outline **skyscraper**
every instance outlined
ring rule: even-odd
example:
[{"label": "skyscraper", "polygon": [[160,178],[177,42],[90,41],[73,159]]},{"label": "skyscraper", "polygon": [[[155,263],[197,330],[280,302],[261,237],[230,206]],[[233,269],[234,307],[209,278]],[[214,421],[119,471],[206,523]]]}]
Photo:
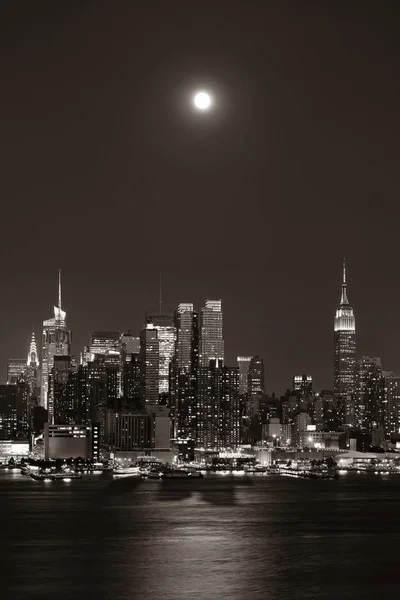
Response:
[{"label": "skyscraper", "polygon": [[257,355],[252,357],[249,364],[248,377],[248,388],[247,399],[246,416],[253,417],[260,411],[260,402],[265,392],[265,373],[263,359]]},{"label": "skyscraper", "polygon": [[239,369],[239,395],[244,396],[248,391],[248,376],[250,364],[252,357],[238,356],[237,361]]},{"label": "skyscraper", "polygon": [[0,440],[9,440],[15,435],[17,428],[17,384],[0,384]]},{"label": "skyscraper", "polygon": [[169,372],[170,364],[174,356],[176,336],[176,329],[173,324],[172,316],[163,314],[148,317],[147,322],[153,326],[157,331],[157,335],[159,346],[159,394],[169,394]]},{"label": "skyscraper", "polygon": [[10,384],[16,384],[19,380],[21,376],[25,378],[26,370],[26,359],[20,358],[9,358],[7,365],[7,382]]},{"label": "skyscraper", "polygon": [[141,344],[140,353],[140,360],[141,368],[140,372],[141,384],[141,393],[142,401],[146,404],[157,404],[159,399],[159,349],[158,332],[152,323],[147,323],[145,327],[141,332],[140,337]]},{"label": "skyscraper", "polygon": [[383,406],[383,394],[381,378],[382,378],[382,368],[381,359],[377,357],[370,357],[364,356],[359,359],[356,364],[356,387],[355,410],[355,423],[359,428],[371,431],[379,426],[383,426],[384,421]]},{"label": "skyscraper", "polygon": [[201,310],[200,321],[200,359],[199,364],[203,367],[208,367],[211,360],[224,360],[223,318],[222,308],[222,304],[221,300],[206,300],[205,305]]},{"label": "skyscraper", "polygon": [[28,356],[26,366],[26,380],[29,386],[29,390],[30,398],[36,398],[39,391],[39,362],[34,330],[32,334]]},{"label": "skyscraper", "polygon": [[126,361],[129,361],[132,354],[140,354],[140,338],[134,336],[128,331],[127,333],[123,333],[120,339],[121,351],[123,356]]},{"label": "skyscraper", "polygon": [[383,374],[383,386],[385,406],[385,432],[388,437],[400,435],[400,378],[393,373],[385,372]]},{"label": "skyscraper", "polygon": [[66,317],[66,312],[62,310],[61,295],[61,270],[59,272],[58,307],[54,306],[54,317],[43,322],[42,359],[42,374],[41,397],[41,402],[42,406],[52,412],[52,399],[49,400],[51,405],[49,408],[48,387],[48,379],[54,364],[54,355],[70,355],[71,343],[71,332],[67,330]]},{"label": "skyscraper", "polygon": [[300,375],[294,375],[293,380],[293,390],[299,392],[302,397],[308,397],[312,395],[312,375],[302,374]]},{"label": "skyscraper", "polygon": [[355,354],[356,350],[355,325],[355,318],[353,313],[353,309],[348,300],[347,294],[346,265],[344,259],[343,264],[343,275],[340,305],[336,312],[334,320],[334,392],[336,397],[350,401],[350,397],[355,393]]},{"label": "skyscraper", "polygon": [[77,415],[77,372],[72,370],[71,360],[71,356],[54,356],[54,364],[49,379],[49,387],[51,390],[50,396],[54,399],[53,414],[53,424],[69,424],[78,422]]},{"label": "skyscraper", "polygon": [[198,398],[197,447],[209,450],[219,450],[236,447],[240,442],[240,416],[239,393],[239,371],[237,367],[226,367],[221,360],[211,360],[208,367],[200,367],[198,377]]},{"label": "skyscraper", "polygon": [[91,333],[90,348],[91,360],[94,360],[97,355],[105,355],[107,351],[111,350],[118,351],[120,350],[121,339],[121,335],[119,331],[94,331]]},{"label": "skyscraper", "polygon": [[187,303],[180,303],[175,313],[176,341],[174,358],[171,364],[170,373],[170,396],[172,431],[172,436],[177,447],[180,457],[185,460],[193,460],[196,435],[197,409],[196,404],[196,390],[199,352],[198,325],[198,313],[194,311],[193,304]]}]

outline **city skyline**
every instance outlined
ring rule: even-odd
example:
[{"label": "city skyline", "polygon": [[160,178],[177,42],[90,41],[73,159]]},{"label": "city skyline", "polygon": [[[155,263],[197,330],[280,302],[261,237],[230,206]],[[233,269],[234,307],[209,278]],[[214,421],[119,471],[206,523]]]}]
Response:
[{"label": "city skyline", "polygon": [[[355,4],[317,7],[281,7],[271,2],[248,13],[234,0],[227,14],[223,3],[212,6],[213,20],[205,10],[192,22],[186,4],[172,23],[168,6],[159,5],[156,23],[146,7],[125,6],[121,14],[110,5],[103,9],[71,7],[71,18],[65,26],[62,3],[50,3],[47,13],[28,9],[29,19],[21,19],[21,9],[3,7],[2,38],[8,49],[0,58],[0,63],[8,83],[3,93],[2,180],[3,251],[14,258],[2,262],[3,292],[1,298],[0,356],[2,379],[8,355],[24,356],[33,321],[38,335],[54,294],[54,274],[61,265],[65,277],[64,296],[76,348],[85,345],[92,329],[141,329],[145,307],[158,313],[159,271],[163,272],[163,306],[170,311],[181,302],[192,302],[199,308],[206,297],[223,299],[227,361],[231,365],[237,355],[261,354],[266,362],[268,390],[283,390],[294,374],[312,371],[316,387],[331,387],[332,315],[336,307],[341,257],[346,255],[351,273],[351,300],[356,311],[359,354],[380,355],[384,365],[397,369],[400,332],[400,285],[397,280],[398,153],[400,93],[394,75],[398,71],[397,13],[374,3],[363,3],[362,19]],[[192,109],[192,93],[198,89],[211,89],[216,100],[215,110],[200,114]],[[144,250],[133,268],[133,253],[138,247]],[[112,22],[110,35],[96,35],[87,43],[91,31],[108,32]],[[139,15],[154,33],[149,38]],[[33,102],[23,100],[35,89]]]},{"label": "city skyline", "polygon": [[[333,374],[329,380],[329,375],[324,377],[320,376],[322,369],[319,370],[311,364],[307,364],[299,358],[294,357],[289,364],[294,364],[294,370],[289,372],[290,366],[283,364],[279,364],[274,354],[273,350],[264,343],[263,346],[267,351],[263,355],[259,352],[248,352],[249,356],[259,355],[263,357],[266,373],[266,393],[273,393],[282,394],[291,387],[291,383],[294,373],[299,372],[310,372],[313,378],[314,386],[315,390],[322,389],[333,389]],[[232,319],[235,323],[235,317],[222,298],[223,312],[224,316],[223,335],[225,340],[232,340],[229,347],[225,342],[225,349],[226,357],[225,364],[229,366],[236,366],[236,358],[245,352],[241,352],[240,339],[237,339],[233,331],[229,331],[228,327],[232,327]],[[363,347],[366,348],[365,342],[362,347],[358,340],[362,335],[358,324],[357,329],[357,342],[356,359],[362,356],[374,356],[379,355],[382,359],[383,365],[386,370],[398,372],[397,364],[400,366],[400,359],[396,364],[396,358],[391,362],[385,360],[384,353],[379,349],[378,345],[369,344],[370,351],[363,351]],[[77,331],[72,323],[68,319],[68,327],[72,332],[73,336],[72,353],[79,360],[79,356],[84,347],[89,345],[91,332],[85,337],[82,331]],[[141,312],[143,316],[135,315],[136,322],[140,324],[137,330],[132,327],[124,326],[120,327],[119,331],[122,333],[128,331],[134,332],[132,334],[138,337],[146,319],[150,319],[153,317],[145,317],[146,313],[156,315],[152,318],[157,318],[157,311],[144,308]],[[332,356],[334,352],[335,339],[333,334],[327,344],[325,339],[325,348],[331,341],[330,356],[329,352],[324,357],[326,365],[323,365],[323,370],[332,372]],[[338,290],[340,284],[338,276],[340,274],[336,268],[336,276],[337,280],[336,285],[336,309],[343,300],[343,292],[346,296],[345,300],[347,301],[347,282],[345,281],[343,288],[343,276],[346,277],[342,268],[342,278],[341,283],[342,287],[341,298],[338,298]],[[351,283],[351,293],[352,299],[354,293],[352,288],[356,288],[357,276],[352,265],[350,263]],[[282,385],[274,386],[273,382],[278,380],[275,371],[285,372],[289,375],[284,381],[282,378]],[[353,308],[356,304],[357,323],[362,325],[362,307],[351,301]],[[194,306],[194,310],[199,310],[206,300],[206,296],[198,304],[189,300],[189,304]],[[13,356],[7,356],[3,364],[3,370],[5,371],[8,360],[17,354],[14,352]],[[171,316],[181,302],[180,300],[177,305],[172,307],[167,314]],[[113,323],[112,311],[108,315],[108,322]],[[58,296],[58,305],[60,302],[60,281],[59,279]],[[227,325],[225,322],[227,314],[232,316]],[[296,335],[296,329],[288,341],[295,339]],[[243,313],[241,312],[236,321],[236,322],[243,318]],[[34,330],[35,334],[39,330],[39,326],[34,325]],[[347,259],[347,281],[348,279],[349,260]],[[312,345],[312,339],[309,334],[308,338],[309,344]],[[38,348],[40,345],[40,361],[42,360],[41,353],[41,344],[39,341]],[[300,305],[302,302],[302,298],[299,293],[298,297]],[[55,313],[61,309],[56,306],[54,306]],[[112,327],[108,332],[112,331],[118,328]],[[24,353],[20,351],[19,354],[22,357]],[[172,295],[169,289],[167,295]],[[239,349],[238,353],[232,348]],[[117,308],[114,314],[118,314]],[[68,283],[64,286],[68,288]],[[118,293],[115,298],[119,298]],[[371,324],[373,329],[375,324]],[[59,278],[61,272],[59,269]],[[68,306],[68,314],[70,310]],[[74,311],[76,314],[76,306]],[[325,322],[325,330],[327,330]],[[235,325],[232,329],[235,330]],[[107,328],[103,327],[104,331]],[[6,376],[3,380],[6,381]],[[330,322],[335,311],[331,317]]]}]

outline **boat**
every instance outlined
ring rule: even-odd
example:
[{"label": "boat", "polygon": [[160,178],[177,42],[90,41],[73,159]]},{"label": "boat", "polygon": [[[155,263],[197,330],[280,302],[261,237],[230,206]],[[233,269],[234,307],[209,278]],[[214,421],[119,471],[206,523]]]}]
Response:
[{"label": "boat", "polygon": [[152,469],[149,473],[147,477],[150,479],[157,479],[161,480],[168,479],[198,479],[203,478],[203,474],[201,472],[194,470],[171,468],[164,468],[160,469]]},{"label": "boat", "polygon": [[139,475],[140,471],[139,467],[137,466],[129,466],[125,467],[115,467],[113,470],[113,474],[114,476],[125,475]]},{"label": "boat", "polygon": [[31,472],[30,477],[36,481],[53,481],[57,480],[70,481],[73,479],[81,479],[82,475],[74,472],[70,473],[65,472],[63,473],[37,473]]},{"label": "boat", "polygon": [[267,471],[266,472],[270,474],[279,474],[280,472],[280,470],[278,466],[274,465],[270,465],[267,469]]}]

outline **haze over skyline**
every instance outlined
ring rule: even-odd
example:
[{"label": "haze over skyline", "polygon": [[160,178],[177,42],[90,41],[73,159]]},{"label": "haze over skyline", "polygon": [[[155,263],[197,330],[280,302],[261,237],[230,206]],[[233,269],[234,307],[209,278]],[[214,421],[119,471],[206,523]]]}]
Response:
[{"label": "haze over skyline", "polygon": [[[2,277],[0,340],[1,379],[5,381],[7,358],[27,356],[33,322],[39,347],[43,320],[50,318],[57,299],[57,269],[63,270],[63,302],[77,357],[92,330],[114,329],[140,331],[146,310],[158,311],[159,271],[163,272],[163,308],[171,313],[179,302],[193,302],[199,310],[207,298],[222,298],[227,365],[233,365],[237,355],[261,354],[266,365],[266,391],[283,393],[296,373],[312,373],[316,389],[333,387],[333,318],[340,299],[342,256],[347,256],[348,292],[357,323],[357,355],[381,356],[384,368],[400,372],[400,284],[398,279],[399,115],[399,5],[364,2],[362,12],[356,4],[305,2],[255,3],[252,11],[242,12],[240,2],[203,3],[194,18],[192,6],[180,1],[144,8],[121,2],[119,12],[107,2],[80,4],[22,2],[0,6],[1,67],[5,80],[1,100],[1,119]],[[189,98],[197,87],[210,88],[217,99],[215,112],[195,114]]]}]

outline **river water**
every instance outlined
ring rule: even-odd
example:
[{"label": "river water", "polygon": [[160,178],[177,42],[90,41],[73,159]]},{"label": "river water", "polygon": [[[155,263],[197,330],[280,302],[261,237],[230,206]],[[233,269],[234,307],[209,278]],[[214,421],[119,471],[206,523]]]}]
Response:
[{"label": "river water", "polygon": [[131,477],[115,480],[108,474],[93,475],[71,482],[36,482],[17,473],[0,470],[1,575],[0,582],[0,600],[41,598],[47,600],[109,600],[197,600],[360,599],[395,598],[400,593],[400,476],[346,474],[333,482],[261,475],[249,477],[214,475],[198,481],[144,481]]}]

